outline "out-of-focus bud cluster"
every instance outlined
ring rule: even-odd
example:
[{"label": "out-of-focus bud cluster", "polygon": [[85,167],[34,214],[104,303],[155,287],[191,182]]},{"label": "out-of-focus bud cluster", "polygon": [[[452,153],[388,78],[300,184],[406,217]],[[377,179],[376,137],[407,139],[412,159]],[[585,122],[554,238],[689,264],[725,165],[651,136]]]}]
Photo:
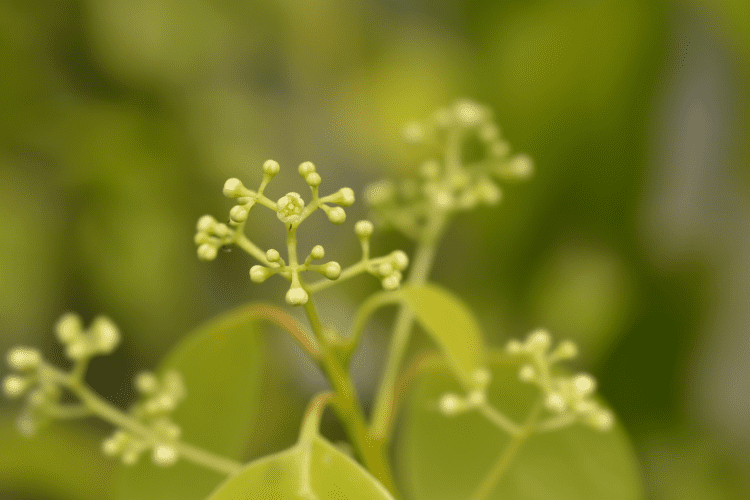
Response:
[{"label": "out-of-focus bud cluster", "polygon": [[524,342],[512,340],[506,345],[506,353],[527,357],[530,362],[521,366],[518,376],[520,380],[537,385],[543,391],[545,407],[554,414],[569,416],[573,420],[582,422],[596,429],[604,431],[610,429],[614,423],[614,417],[611,411],[605,408],[594,399],[596,381],[589,374],[565,375],[558,375],[554,365],[562,361],[574,358],[577,354],[576,345],[569,341],[560,342],[555,349],[551,350],[551,336],[544,330],[538,330],[531,333]]},{"label": "out-of-focus bud cluster", "polygon": [[104,316],[95,317],[88,329],[84,330],[81,318],[73,313],[67,313],[60,318],[56,325],[56,337],[64,346],[66,355],[70,360],[76,361],[98,355],[110,354],[119,345],[121,338],[118,328],[110,319]]},{"label": "out-of-focus bud cluster", "polygon": [[197,232],[194,238],[197,248],[197,254],[199,259],[207,261],[214,260],[218,253],[219,248],[234,242],[235,236],[235,230],[231,228],[226,224],[218,222],[215,218],[210,215],[204,215],[198,221],[196,227]]},{"label": "out-of-focus bud cluster", "polygon": [[[436,210],[447,212],[466,211],[481,205],[495,205],[502,199],[502,192],[497,184],[498,180],[526,180],[533,172],[533,164],[528,156],[520,154],[510,156],[511,147],[501,136],[499,127],[494,123],[491,111],[486,107],[468,100],[459,100],[451,106],[441,109],[424,122],[412,122],[405,127],[404,134],[407,141],[438,148],[437,156],[420,164],[418,178],[408,179],[397,185],[389,181],[381,181],[369,186],[365,194],[367,202],[376,209],[385,224],[391,225],[410,237],[419,239],[422,234],[422,228],[429,213]],[[479,149],[478,159],[467,160],[470,148]]]},{"label": "out-of-focus bud cluster", "polygon": [[135,376],[134,385],[142,399],[129,409],[130,416],[147,430],[151,437],[149,439],[120,428],[102,442],[102,451],[109,456],[119,456],[125,465],[134,465],[145,451],[151,450],[152,460],[158,465],[166,466],[174,464],[179,459],[175,443],[180,437],[180,428],[172,420],[170,415],[184,397],[186,393],[181,376],[176,371],[168,371],[160,378],[150,372],[142,372]]},{"label": "out-of-focus bud cluster", "polygon": [[439,409],[445,416],[455,416],[477,408],[486,404],[487,400],[486,392],[491,380],[491,373],[485,368],[476,369],[472,376],[473,388],[466,396],[462,396],[452,393],[448,393],[442,396],[439,402]]},{"label": "out-of-focus bud cluster", "polygon": [[6,376],[2,382],[2,391],[7,398],[14,399],[26,396],[26,405],[16,422],[19,432],[25,435],[32,435],[42,426],[50,421],[49,409],[58,404],[61,398],[62,392],[53,376],[44,365],[41,355],[36,349],[25,347],[16,347],[9,351],[6,358],[7,366],[16,372]]},{"label": "out-of-focus bud cluster", "polygon": [[377,258],[370,258],[370,238],[374,230],[374,226],[371,221],[363,220],[355,223],[355,233],[360,241],[362,252],[362,259],[365,263],[367,272],[380,279],[384,289],[389,290],[394,290],[399,287],[403,276],[403,271],[407,268],[409,261],[407,254],[401,250],[397,250],[385,256]]}]

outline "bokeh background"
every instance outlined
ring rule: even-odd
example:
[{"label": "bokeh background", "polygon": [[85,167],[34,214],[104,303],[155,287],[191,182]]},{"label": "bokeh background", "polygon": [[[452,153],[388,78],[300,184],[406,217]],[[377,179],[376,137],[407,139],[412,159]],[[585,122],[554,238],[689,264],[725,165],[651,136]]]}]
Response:
[{"label": "bokeh background", "polygon": [[[195,219],[207,212],[223,219],[231,204],[220,195],[224,179],[236,176],[255,186],[263,160],[276,158],[284,171],[268,191],[276,195],[305,188],[295,173],[298,163],[312,159],[332,190],[347,184],[357,192],[374,179],[412,174],[419,163],[401,137],[401,125],[465,96],[490,105],[513,147],[534,157],[537,174],[531,183],[506,187],[502,206],[465,215],[453,226],[439,254],[433,279],[462,295],[485,329],[488,342],[498,344],[544,325],[556,336],[577,339],[585,355],[578,365],[600,378],[601,390],[630,432],[650,499],[750,498],[750,5],[746,0],[414,0],[258,0],[239,2],[223,0],[6,0],[0,3],[0,352],[16,344],[40,345],[48,357],[59,359],[51,328],[63,311],[76,310],[87,320],[103,312],[114,319],[126,335],[118,353],[92,363],[88,382],[123,408],[132,398],[131,375],[152,366],[189,330],[218,313],[250,300],[283,302],[283,283],[252,285],[247,276],[250,259],[236,250],[211,263],[198,262],[192,241]],[[11,429],[20,405],[0,402],[0,499],[106,499],[114,464],[95,453],[108,427],[94,423],[62,425],[35,440],[22,440]],[[293,440],[303,402],[319,382],[302,369],[283,382],[289,420],[269,424],[261,451],[280,449]],[[324,234],[330,254],[346,262],[359,252],[350,225],[368,214],[362,203],[351,207],[345,229]],[[327,315],[344,315],[378,283],[365,278],[331,298]],[[365,395],[378,371],[386,328],[368,339],[367,355],[374,367],[360,376]],[[277,245],[281,238],[273,219],[253,219],[248,230],[262,247]],[[410,249],[407,240],[381,233],[374,243],[379,250]],[[291,366],[288,345],[277,339],[274,357]]]}]

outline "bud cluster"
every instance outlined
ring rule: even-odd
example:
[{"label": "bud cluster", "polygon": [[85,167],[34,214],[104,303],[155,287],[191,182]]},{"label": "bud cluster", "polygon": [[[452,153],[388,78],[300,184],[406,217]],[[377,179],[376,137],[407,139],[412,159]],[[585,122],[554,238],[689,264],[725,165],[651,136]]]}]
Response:
[{"label": "bud cluster", "polygon": [[[493,120],[491,111],[484,106],[468,100],[460,100],[452,106],[441,109],[425,122],[412,122],[405,127],[404,135],[409,142],[441,147],[442,160],[430,159],[420,165],[418,178],[404,180],[399,186],[387,181],[381,181],[371,185],[366,192],[367,200],[388,223],[412,238],[421,238],[424,224],[432,211],[454,212],[471,210],[480,205],[496,205],[502,199],[502,193],[495,180],[522,180],[531,176],[533,168],[530,158],[525,155],[510,156],[510,146],[500,135],[500,130]],[[469,141],[479,142],[482,152],[481,160],[466,165],[464,160],[467,147]]]},{"label": "bud cluster", "polygon": [[370,259],[370,238],[374,230],[374,226],[371,221],[363,220],[355,223],[355,233],[359,239],[362,250],[362,261],[365,263],[367,272],[380,279],[384,289],[389,290],[394,290],[399,287],[403,276],[402,272],[408,267],[409,259],[406,253],[400,250],[397,250],[388,255],[382,257]]},{"label": "bud cluster", "polygon": [[[225,183],[223,191],[226,196],[237,200],[238,204],[231,209],[229,224],[220,223],[210,215],[203,216],[198,220],[195,242],[198,246],[198,257],[204,260],[213,260],[222,246],[235,243],[262,262],[250,269],[250,279],[256,283],[261,283],[276,273],[289,280],[291,284],[286,294],[286,302],[291,305],[305,305],[309,298],[309,292],[299,274],[304,271],[315,271],[330,280],[337,280],[342,272],[341,265],[336,260],[316,265],[313,261],[325,258],[325,249],[317,244],[301,264],[297,259],[296,230],[300,223],[316,210],[321,209],[333,224],[342,224],[346,218],[344,208],[354,204],[355,198],[353,190],[346,187],[326,196],[319,196],[321,178],[312,162],[304,162],[298,166],[298,172],[310,189],[313,197],[307,205],[299,193],[289,192],[274,202],[262,194],[268,182],[279,172],[279,164],[269,159],[263,166],[263,180],[257,192],[247,189],[239,179],[230,179]],[[287,263],[276,249],[263,250],[252,243],[241,232],[249,211],[255,204],[260,204],[274,211],[277,217],[285,226],[287,233]],[[374,259],[369,258],[369,238],[373,230],[373,224],[367,221],[359,221],[354,229],[362,244],[364,266],[360,265],[359,271],[365,271],[379,278],[385,288],[391,290],[398,287],[402,278],[402,273],[409,261],[403,252],[395,252],[387,256]],[[315,283],[317,289],[324,288],[325,284]],[[350,272],[347,277],[355,273]]]},{"label": "bud cluster", "polygon": [[491,379],[491,374],[486,368],[480,368],[475,371],[472,376],[474,387],[465,397],[457,394],[451,393],[444,394],[439,401],[439,409],[445,416],[455,416],[481,407],[487,403],[486,391]]},{"label": "bud cluster", "polygon": [[562,341],[551,353],[551,336],[544,330],[538,330],[531,333],[524,342],[512,340],[505,346],[508,354],[529,357],[532,362],[521,366],[518,376],[520,380],[537,385],[543,391],[545,408],[558,416],[565,416],[574,421],[580,421],[596,429],[604,431],[610,429],[614,422],[614,417],[610,410],[604,408],[594,398],[596,387],[596,380],[588,374],[579,374],[571,376],[557,374],[554,365],[558,362],[574,358],[577,354],[577,347],[571,341]]},{"label": "bud cluster", "polygon": [[185,395],[185,389],[181,376],[176,371],[168,371],[160,378],[150,372],[142,372],[135,376],[134,385],[142,399],[128,410],[133,419],[148,429],[150,433],[149,439],[135,435],[122,429],[116,431],[102,442],[102,451],[109,456],[119,456],[124,464],[129,465],[135,464],[143,452],[151,449],[153,461],[158,465],[171,465],[177,461],[178,455],[175,443],[180,437],[180,428],[172,420],[170,415]]},{"label": "bud cluster", "polygon": [[5,377],[2,382],[2,390],[5,396],[11,399],[15,399],[26,395],[26,406],[17,421],[18,430],[22,433],[28,435],[32,434],[42,425],[47,423],[50,419],[48,410],[58,404],[63,393],[45,367],[40,353],[36,349],[25,347],[16,347],[9,351],[6,358],[7,365],[16,372]]},{"label": "bud cluster", "polygon": [[96,355],[110,354],[119,345],[121,338],[118,328],[108,317],[100,316],[95,318],[87,330],[84,330],[81,318],[73,313],[67,313],[60,318],[56,325],[56,338],[64,345],[66,356],[73,361],[77,361],[89,358]]}]

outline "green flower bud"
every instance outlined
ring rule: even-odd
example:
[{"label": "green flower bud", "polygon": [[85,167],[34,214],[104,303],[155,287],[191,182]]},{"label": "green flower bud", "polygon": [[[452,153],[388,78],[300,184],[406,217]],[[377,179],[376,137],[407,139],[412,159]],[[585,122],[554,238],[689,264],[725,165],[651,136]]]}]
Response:
[{"label": "green flower bud", "polygon": [[246,206],[240,205],[236,205],[230,210],[229,215],[230,219],[235,222],[240,223],[244,222],[248,219],[249,212]]},{"label": "green flower bud", "polygon": [[281,258],[280,254],[277,250],[273,249],[269,249],[266,253],[266,257],[269,262],[279,262]]},{"label": "green flower bud", "polygon": [[596,387],[596,382],[594,378],[589,375],[585,374],[580,374],[573,378],[572,383],[573,390],[576,396],[580,397],[590,395],[595,391]]},{"label": "green flower bud", "polygon": [[462,126],[469,127],[478,125],[488,118],[488,113],[483,107],[469,100],[462,100],[457,102],[454,108],[455,117]]},{"label": "green flower bud", "polygon": [[108,318],[104,316],[96,317],[89,329],[91,333],[93,343],[99,352],[107,354],[112,352],[117,346],[121,339],[119,331],[115,324]]},{"label": "green flower bud", "polygon": [[197,249],[197,255],[200,260],[208,261],[212,261],[216,258],[218,253],[217,248],[212,245],[208,243],[205,243],[200,245]]},{"label": "green flower bud", "polygon": [[528,351],[541,354],[546,353],[551,343],[551,338],[549,333],[545,330],[540,329],[533,332],[527,338],[525,346]]},{"label": "green flower bud", "polygon": [[235,178],[229,178],[225,183],[223,189],[223,193],[226,197],[231,198],[237,198],[243,196],[247,196],[250,194],[249,190],[245,187],[239,179]]},{"label": "green flower bud", "polygon": [[314,164],[311,162],[307,161],[299,165],[298,169],[299,175],[306,179],[308,175],[316,171]]},{"label": "green flower bud", "polygon": [[372,234],[374,230],[374,226],[371,221],[364,220],[360,220],[355,225],[355,234],[361,239],[365,239],[369,238]]},{"label": "green flower bud", "polygon": [[275,176],[280,171],[280,167],[277,161],[268,159],[263,165],[263,171],[264,175],[271,177]]},{"label": "green flower bud", "polygon": [[311,251],[310,256],[314,259],[320,259],[324,258],[325,254],[324,248],[320,245],[315,245]]},{"label": "green flower bud", "polygon": [[293,287],[288,290],[285,297],[286,302],[291,305],[303,305],[307,303],[308,299],[308,294],[303,288],[299,287]]},{"label": "green flower bud", "polygon": [[395,274],[386,277],[381,281],[382,287],[386,290],[393,290],[397,289],[400,285],[400,276]]},{"label": "green flower bud", "polygon": [[204,215],[198,219],[196,227],[197,231],[204,233],[210,231],[213,226],[217,223],[216,219],[210,215]]},{"label": "green flower bud", "polygon": [[41,361],[41,356],[38,350],[31,348],[19,347],[11,350],[7,356],[7,362],[8,366],[16,370],[23,371],[28,371],[36,369],[39,365]]},{"label": "green flower bud", "polygon": [[466,403],[463,399],[458,396],[454,394],[449,393],[442,396],[439,403],[440,412],[447,416],[453,416],[461,413],[466,410]]},{"label": "green flower bud", "polygon": [[378,266],[377,272],[382,276],[389,276],[393,273],[394,269],[392,264],[389,262],[384,262]]},{"label": "green flower bud", "polygon": [[345,221],[346,215],[345,211],[340,207],[334,207],[329,209],[326,213],[330,221],[334,224],[341,224]]},{"label": "green flower bud", "polygon": [[83,331],[83,325],[79,316],[73,313],[65,313],[58,321],[55,328],[57,338],[61,343],[66,344],[70,342],[81,335]]},{"label": "green flower bud", "polygon": [[4,378],[2,386],[3,392],[7,398],[14,399],[23,395],[31,386],[33,382],[28,378],[15,375],[9,375]]},{"label": "green flower bud", "polygon": [[391,253],[391,257],[393,264],[394,268],[399,271],[403,271],[408,267],[409,259],[406,253],[400,250],[398,250]]},{"label": "green flower bud", "polygon": [[613,427],[614,423],[614,416],[611,411],[605,409],[601,409],[593,414],[587,419],[587,423],[592,427],[597,430],[602,431],[608,431]]},{"label": "green flower bud", "polygon": [[547,409],[560,413],[562,413],[567,408],[567,404],[565,400],[561,394],[557,392],[552,392],[548,394],[545,400],[545,405]]},{"label": "green flower bud", "polygon": [[269,277],[273,274],[272,270],[264,266],[260,265],[255,265],[251,267],[249,274],[251,279],[255,283],[262,283]]},{"label": "green flower bud", "polygon": [[172,465],[177,461],[178,457],[178,453],[173,447],[165,445],[159,445],[154,447],[152,455],[153,462],[157,465],[162,466],[168,466]]},{"label": "green flower bud", "polygon": [[537,376],[535,368],[531,365],[524,365],[519,371],[518,376],[521,381],[527,382],[531,382],[535,381]]},{"label": "green flower bud", "polygon": [[496,124],[490,123],[486,123],[479,128],[478,134],[480,139],[486,143],[490,143],[496,140],[499,136],[499,128]]},{"label": "green flower bud", "polygon": [[320,175],[316,172],[311,172],[305,177],[305,181],[308,185],[312,187],[316,187],[320,185],[321,181],[322,181]]},{"label": "green flower bud", "polygon": [[335,280],[339,278],[341,271],[341,267],[339,263],[334,261],[327,263],[323,268],[323,273],[325,277],[331,280]]},{"label": "green flower bud", "polygon": [[153,395],[159,390],[159,383],[157,377],[151,372],[145,371],[137,374],[134,379],[134,385],[137,391],[145,395]]}]

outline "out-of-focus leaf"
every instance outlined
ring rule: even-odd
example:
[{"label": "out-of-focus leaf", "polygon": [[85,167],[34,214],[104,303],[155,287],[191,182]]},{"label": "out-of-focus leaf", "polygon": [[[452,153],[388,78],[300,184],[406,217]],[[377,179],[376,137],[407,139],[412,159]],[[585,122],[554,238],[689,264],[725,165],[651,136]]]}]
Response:
[{"label": "out-of-focus leaf", "polygon": [[485,349],[478,323],[472,314],[459,298],[442,288],[432,285],[416,287],[405,287],[399,291],[399,295],[413,312],[420,323],[435,342],[442,349],[456,373],[467,386],[474,385],[473,376],[476,370],[484,366],[485,356]]},{"label": "out-of-focus leaf", "polygon": [[111,498],[109,490],[114,470],[114,463],[99,452],[99,439],[93,434],[72,426],[61,424],[48,427],[30,439],[22,436],[18,433],[14,424],[16,412],[12,416],[4,415],[0,418],[0,486],[0,497],[7,498],[5,495],[21,494],[29,498],[47,497],[52,498],[84,500],[105,500]]},{"label": "out-of-focus leaf", "polygon": [[[222,455],[236,459],[241,457],[261,415],[260,406],[264,344],[262,336],[264,332],[263,318],[270,314],[260,306],[243,306],[217,318],[202,326],[183,340],[162,364],[159,371],[176,370],[182,374],[187,390],[187,397],[174,412],[174,420],[182,429],[182,440]],[[222,475],[183,461],[169,468],[160,468],[144,458],[137,466],[123,470],[118,490],[118,498],[130,500],[137,498],[143,500],[173,498],[182,500],[203,499],[224,479]]]},{"label": "out-of-focus leaf", "polygon": [[385,488],[372,476],[353,460],[322,438],[317,438],[313,441],[309,461],[309,485],[314,495],[300,495],[301,475],[305,469],[303,448],[299,445],[280,453],[263,458],[252,463],[239,474],[220,487],[209,500],[271,500],[286,499],[323,500],[330,499],[387,500],[392,498]]},{"label": "out-of-focus leaf", "polygon": [[[509,441],[508,436],[476,411],[449,418],[438,411],[438,401],[443,394],[460,390],[456,382],[444,366],[434,365],[428,367],[418,376],[405,412],[406,419],[397,438],[397,469],[403,481],[402,487],[413,500],[470,498],[502,454]],[[526,441],[488,498],[512,500],[578,500],[584,498],[607,500],[632,500],[644,498],[634,455],[625,432],[618,426],[604,434],[579,424],[557,431],[534,435]],[[536,389],[517,380],[519,362],[503,357],[493,357],[490,366],[493,377],[488,394],[489,401],[520,424],[539,396]]]}]

